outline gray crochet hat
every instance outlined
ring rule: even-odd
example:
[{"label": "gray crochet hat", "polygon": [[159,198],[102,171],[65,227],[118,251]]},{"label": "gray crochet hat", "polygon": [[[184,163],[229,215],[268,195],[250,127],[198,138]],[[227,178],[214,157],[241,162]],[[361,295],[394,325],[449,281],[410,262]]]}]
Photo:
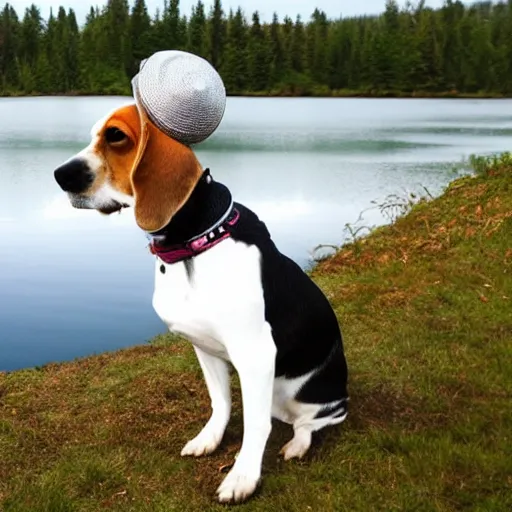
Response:
[{"label": "gray crochet hat", "polygon": [[214,132],[223,118],[226,104],[226,91],[221,77],[209,62],[199,56],[181,51],[162,51],[156,53],[141,63],[140,70],[131,83],[137,105],[159,129],[167,135],[187,145],[202,142]]}]

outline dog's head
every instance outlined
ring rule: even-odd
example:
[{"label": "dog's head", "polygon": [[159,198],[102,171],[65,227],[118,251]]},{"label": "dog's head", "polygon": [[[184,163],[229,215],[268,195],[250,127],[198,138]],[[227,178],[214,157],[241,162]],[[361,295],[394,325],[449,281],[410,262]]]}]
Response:
[{"label": "dog's head", "polygon": [[134,206],[137,224],[145,231],[154,232],[168,224],[173,216],[187,201],[202,173],[202,169],[192,150],[161,132],[133,104],[118,109],[94,126],[91,133],[92,139],[88,146],[57,169],[54,174],[57,182],[68,195],[74,208],[95,209],[105,214],[110,214],[128,206]]}]

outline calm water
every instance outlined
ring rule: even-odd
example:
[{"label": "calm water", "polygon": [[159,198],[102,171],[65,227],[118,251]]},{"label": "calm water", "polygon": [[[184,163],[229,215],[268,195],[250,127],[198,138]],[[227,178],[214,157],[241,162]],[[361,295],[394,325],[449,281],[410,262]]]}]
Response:
[{"label": "calm water", "polygon": [[[471,154],[509,150],[512,136],[512,101],[315,99],[229,99],[226,115],[216,136],[196,149],[203,165],[211,168],[214,177],[230,186],[236,198],[256,210],[271,230],[279,246],[303,266],[308,265],[311,251],[317,244],[338,244],[345,236],[344,225],[356,221],[361,212],[390,193],[427,188],[435,195],[455,176],[452,166]],[[145,236],[136,227],[131,210],[106,218],[94,212],[73,210],[53,179],[53,169],[88,143],[89,127],[109,110],[130,100],[129,98],[58,98],[0,99],[0,371],[71,358],[142,343],[166,329],[152,310],[153,258],[147,253]],[[385,221],[376,209],[365,212],[362,224],[375,225]]]}]

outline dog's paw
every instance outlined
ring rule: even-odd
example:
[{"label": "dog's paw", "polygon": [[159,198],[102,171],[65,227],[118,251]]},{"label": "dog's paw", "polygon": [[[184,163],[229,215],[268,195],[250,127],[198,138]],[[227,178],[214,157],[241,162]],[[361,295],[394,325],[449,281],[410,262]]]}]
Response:
[{"label": "dog's paw", "polygon": [[311,444],[311,432],[302,429],[295,432],[295,435],[292,440],[287,443],[280,451],[286,461],[295,458],[301,459],[307,452]]},{"label": "dog's paw", "polygon": [[254,493],[259,483],[259,478],[253,478],[232,470],[217,490],[218,500],[222,503],[236,503],[244,501]]},{"label": "dog's paw", "polygon": [[182,457],[188,456],[201,457],[210,454],[216,450],[220,443],[222,435],[216,434],[211,430],[204,429],[193,439],[187,443],[180,453]]}]

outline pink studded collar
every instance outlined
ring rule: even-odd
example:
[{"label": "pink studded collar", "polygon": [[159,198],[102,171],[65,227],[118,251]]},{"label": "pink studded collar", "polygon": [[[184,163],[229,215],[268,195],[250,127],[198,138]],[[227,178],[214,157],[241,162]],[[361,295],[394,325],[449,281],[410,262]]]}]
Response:
[{"label": "pink studded collar", "polygon": [[211,228],[205,233],[184,243],[167,246],[159,244],[158,238],[153,238],[149,246],[151,253],[155,255],[165,263],[172,264],[189,259],[202,253],[210,249],[231,236],[229,228],[235,225],[238,221],[240,217],[239,211],[233,206],[223,222]]}]

